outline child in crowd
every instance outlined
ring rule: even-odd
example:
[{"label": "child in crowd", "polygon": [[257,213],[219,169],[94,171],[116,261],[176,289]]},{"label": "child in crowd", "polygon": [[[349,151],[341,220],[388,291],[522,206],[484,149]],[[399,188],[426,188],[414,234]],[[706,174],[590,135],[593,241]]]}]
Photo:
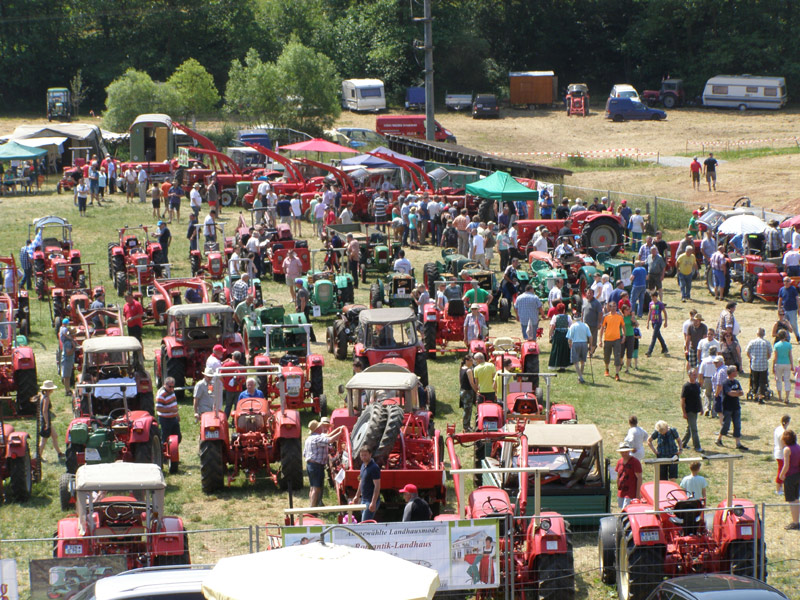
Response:
[{"label": "child in crowd", "polygon": [[708,484],[707,480],[699,474],[701,468],[701,464],[699,461],[691,462],[690,468],[691,474],[684,477],[681,481],[680,486],[687,494],[690,498],[699,499],[706,499],[706,492]]}]

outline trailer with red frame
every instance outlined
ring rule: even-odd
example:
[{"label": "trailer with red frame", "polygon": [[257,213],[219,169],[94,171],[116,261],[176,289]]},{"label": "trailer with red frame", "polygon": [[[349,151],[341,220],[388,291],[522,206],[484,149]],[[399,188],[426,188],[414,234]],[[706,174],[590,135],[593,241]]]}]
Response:
[{"label": "trailer with red frame", "polygon": [[[734,496],[733,483],[734,461],[743,458],[738,455],[705,455],[698,458],[666,458],[645,460],[643,463],[654,466],[654,480],[641,485],[641,499],[635,499],[623,509],[621,515],[602,518],[598,539],[602,582],[617,585],[617,595],[620,600],[644,600],[663,579],[699,573],[728,573],[766,580],[765,547],[761,522],[755,502]],[[700,460],[724,460],[728,465],[727,497],[711,510],[706,504],[706,499],[693,497],[671,480],[659,480],[662,466]],[[713,529],[708,529],[706,511],[713,511]]]},{"label": "trailer with red frame", "polygon": [[[601,253],[614,256],[624,249],[625,222],[620,216],[607,212],[585,211],[577,211],[570,216],[572,234],[580,237],[580,246],[587,253],[594,257]],[[524,250],[536,231],[541,226],[545,226],[553,236],[557,236],[560,229],[565,226],[567,220],[555,220],[541,219],[535,220],[525,219],[516,221],[518,232],[518,247],[520,251]]]},{"label": "trailer with red frame", "polygon": [[47,216],[35,220],[29,226],[28,239],[34,240],[33,270],[37,297],[41,300],[49,296],[55,287],[65,290],[86,289],[86,274],[83,269],[80,251],[74,248],[72,240],[72,227],[67,220],[56,216]]},{"label": "trailer with red frame", "polygon": [[[373,402],[365,406],[350,430],[346,429],[337,441],[330,469],[340,504],[347,504],[357,491],[360,465],[359,449],[365,445],[373,450],[373,459],[382,467],[381,476],[382,509],[392,510],[403,507],[404,502],[399,490],[409,483],[416,485],[421,497],[426,498],[435,516],[446,501],[446,489],[444,483],[444,445],[441,433],[434,427],[432,413],[420,408],[418,391],[421,386],[418,377],[402,367],[382,364],[373,366],[360,373],[355,374],[346,385],[348,407],[361,404],[361,395],[369,395]],[[331,423],[341,424],[338,408]]]}]

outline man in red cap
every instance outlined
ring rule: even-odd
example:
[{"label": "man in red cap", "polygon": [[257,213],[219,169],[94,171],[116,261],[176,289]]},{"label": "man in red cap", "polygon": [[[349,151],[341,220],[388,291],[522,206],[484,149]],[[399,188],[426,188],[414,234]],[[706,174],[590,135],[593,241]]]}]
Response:
[{"label": "man in red cap", "polygon": [[406,502],[402,520],[403,522],[416,521],[428,521],[433,519],[432,512],[427,502],[418,496],[418,489],[416,485],[412,484],[406,484],[400,491],[403,495]]}]

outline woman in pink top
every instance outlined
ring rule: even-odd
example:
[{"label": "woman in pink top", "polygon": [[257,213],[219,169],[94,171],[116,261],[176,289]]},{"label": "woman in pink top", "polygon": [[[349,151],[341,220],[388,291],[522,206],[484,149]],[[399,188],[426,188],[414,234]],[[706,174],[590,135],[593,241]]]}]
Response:
[{"label": "woman in pink top", "polygon": [[796,433],[792,430],[786,430],[782,436],[782,440],[784,444],[783,456],[784,463],[780,474],[780,478],[784,483],[784,495],[786,502],[790,503],[790,508],[792,520],[791,523],[785,526],[785,530],[800,530],[800,489],[800,445],[797,444],[797,438]]}]

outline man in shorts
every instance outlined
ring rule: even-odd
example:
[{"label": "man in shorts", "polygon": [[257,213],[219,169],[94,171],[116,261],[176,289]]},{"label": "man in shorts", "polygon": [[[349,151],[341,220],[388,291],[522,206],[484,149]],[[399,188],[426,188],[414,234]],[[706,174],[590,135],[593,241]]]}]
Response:
[{"label": "man in shorts", "polygon": [[703,162],[703,170],[708,186],[708,191],[712,191],[712,184],[713,186],[713,190],[716,191],[716,168],[719,162],[713,157],[713,153],[709,153],[709,157]]},{"label": "man in shorts", "polygon": [[303,454],[306,461],[306,468],[309,480],[309,499],[311,507],[319,506],[324,485],[325,467],[328,461],[330,443],[335,441],[343,432],[344,426],[338,428],[332,432],[328,433],[330,422],[326,416],[319,421],[313,419],[309,424],[310,434],[305,442]]},{"label": "man in shorts", "polygon": [[620,381],[619,373],[622,365],[622,347],[625,337],[625,328],[623,316],[619,314],[616,303],[607,303],[608,312],[604,318],[599,336],[603,347],[605,370],[605,376],[610,377],[609,367],[612,352],[614,356],[615,372],[615,380]]},{"label": "man in shorts", "polygon": [[699,162],[697,157],[695,157],[690,165],[690,171],[693,190],[700,191],[700,174],[702,166]]}]

